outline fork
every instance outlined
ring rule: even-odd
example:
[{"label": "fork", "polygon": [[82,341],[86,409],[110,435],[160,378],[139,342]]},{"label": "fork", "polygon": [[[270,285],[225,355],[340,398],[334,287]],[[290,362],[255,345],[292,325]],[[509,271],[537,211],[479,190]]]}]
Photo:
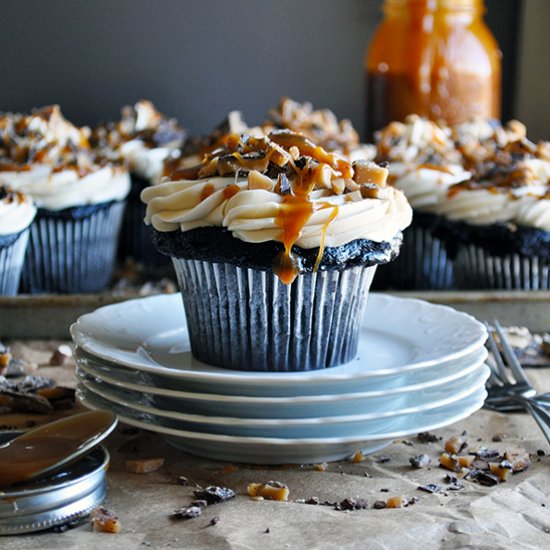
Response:
[{"label": "fork", "polygon": [[500,341],[502,349],[502,357],[498,348],[489,325],[485,322],[488,333],[487,346],[491,352],[493,361],[488,362],[492,372],[487,383],[488,396],[485,407],[502,412],[510,412],[524,409],[532,415],[550,444],[550,394],[536,395],[536,390],[529,381],[525,373],[513,351],[499,323],[495,320],[493,324]]}]

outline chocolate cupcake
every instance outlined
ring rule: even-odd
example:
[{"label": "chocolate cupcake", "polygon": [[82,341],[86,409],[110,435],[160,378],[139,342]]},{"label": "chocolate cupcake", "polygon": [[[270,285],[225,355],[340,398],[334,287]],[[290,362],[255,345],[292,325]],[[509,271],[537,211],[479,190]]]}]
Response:
[{"label": "chocolate cupcake", "polygon": [[65,293],[96,292],[104,289],[110,282],[114,267],[117,240],[124,207],[124,201],[129,189],[129,178],[125,168],[105,162],[99,163],[92,155],[88,141],[89,129],[75,127],[63,118],[57,105],[33,111],[30,115],[6,114],[0,118],[1,143],[0,162],[0,182],[29,195],[38,208],[37,216],[30,227],[30,236],[22,276],[22,290],[28,292],[58,292]]},{"label": "chocolate cupcake", "polygon": [[16,295],[19,287],[20,278],[29,236],[29,226],[36,215],[36,209],[29,197],[19,192],[15,192],[6,186],[0,185],[0,295]]},{"label": "chocolate cupcake", "polygon": [[163,175],[165,159],[176,152],[184,140],[185,132],[174,118],[169,118],[157,111],[150,101],[141,100],[133,106],[123,107],[121,121],[101,125],[94,130],[91,137],[92,145],[100,155],[108,159],[126,163],[131,177],[131,188],[128,198],[119,242],[119,255],[120,259],[132,258],[149,266],[158,266],[166,263],[168,258],[158,253],[152,242],[150,231],[143,223],[145,208],[139,197],[142,190],[149,185],[159,183]]},{"label": "chocolate cupcake", "polygon": [[410,223],[411,209],[402,193],[385,185],[387,171],[372,163],[351,163],[317,145],[305,136],[287,131],[275,131],[266,136],[226,135],[216,148],[204,156],[201,163],[185,170],[186,179],[169,181],[143,190],[142,199],[147,205],[146,223],[153,225],[155,241],[160,251],[172,257],[186,310],[192,350],[195,357],[209,364],[237,370],[277,371],[298,371],[327,368],[355,359],[361,321],[370,285],[377,265],[390,261],[398,254],[402,230]]},{"label": "chocolate cupcake", "polygon": [[474,137],[471,127],[457,132],[457,142],[463,153],[465,166],[473,173],[471,179],[451,187],[437,209],[440,219],[438,234],[445,242],[449,254],[454,258],[457,283],[462,289],[550,290],[550,142],[533,143],[527,139],[525,126],[514,120],[504,128],[498,127]]}]

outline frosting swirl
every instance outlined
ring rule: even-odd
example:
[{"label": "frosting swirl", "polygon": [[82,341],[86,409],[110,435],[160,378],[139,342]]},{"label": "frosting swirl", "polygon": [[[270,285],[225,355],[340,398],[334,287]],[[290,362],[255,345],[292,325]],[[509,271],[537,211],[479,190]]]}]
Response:
[{"label": "frosting swirl", "polygon": [[15,192],[6,186],[0,185],[0,236],[19,233],[28,227],[34,218],[36,213],[36,209],[29,197],[21,193]]}]

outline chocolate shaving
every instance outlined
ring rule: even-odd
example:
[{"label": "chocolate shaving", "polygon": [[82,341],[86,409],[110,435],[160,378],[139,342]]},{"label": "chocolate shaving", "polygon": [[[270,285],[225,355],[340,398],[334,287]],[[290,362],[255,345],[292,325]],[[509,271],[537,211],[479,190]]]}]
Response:
[{"label": "chocolate shaving", "polygon": [[409,460],[410,464],[415,468],[421,469],[422,468],[426,468],[431,463],[431,459],[428,455],[424,454],[420,454],[412,457]]},{"label": "chocolate shaving", "polygon": [[437,442],[441,440],[441,437],[436,436],[436,435],[429,432],[421,432],[417,434],[417,439],[422,443],[433,443]]},{"label": "chocolate shaving", "polygon": [[231,489],[226,487],[216,486],[209,486],[204,489],[195,490],[194,494],[197,499],[205,500],[209,504],[214,504],[227,501],[235,497],[235,492]]},{"label": "chocolate shaving", "polygon": [[201,507],[195,506],[189,506],[191,507],[186,507],[179,509],[173,511],[173,517],[179,519],[192,519],[197,517],[201,515],[202,511]]},{"label": "chocolate shaving", "polygon": [[421,485],[416,488],[419,490],[424,491],[430,493],[437,493],[441,492],[442,488],[443,487],[439,484],[428,484],[424,485]]}]

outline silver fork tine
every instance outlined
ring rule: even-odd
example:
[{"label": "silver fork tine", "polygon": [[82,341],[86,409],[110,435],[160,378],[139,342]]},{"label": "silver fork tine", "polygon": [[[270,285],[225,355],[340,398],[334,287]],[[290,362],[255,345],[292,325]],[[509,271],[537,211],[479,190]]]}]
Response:
[{"label": "silver fork tine", "polygon": [[500,381],[506,383],[510,383],[510,381],[506,369],[495,341],[489,324],[486,322],[484,323],[488,332],[488,342],[497,371],[492,370],[499,379],[500,377]]},{"label": "silver fork tine", "polygon": [[493,323],[499,337],[505,358],[514,376],[516,382],[523,383],[529,385],[531,384],[525,375],[523,370],[506,337],[499,322],[495,319]]}]

